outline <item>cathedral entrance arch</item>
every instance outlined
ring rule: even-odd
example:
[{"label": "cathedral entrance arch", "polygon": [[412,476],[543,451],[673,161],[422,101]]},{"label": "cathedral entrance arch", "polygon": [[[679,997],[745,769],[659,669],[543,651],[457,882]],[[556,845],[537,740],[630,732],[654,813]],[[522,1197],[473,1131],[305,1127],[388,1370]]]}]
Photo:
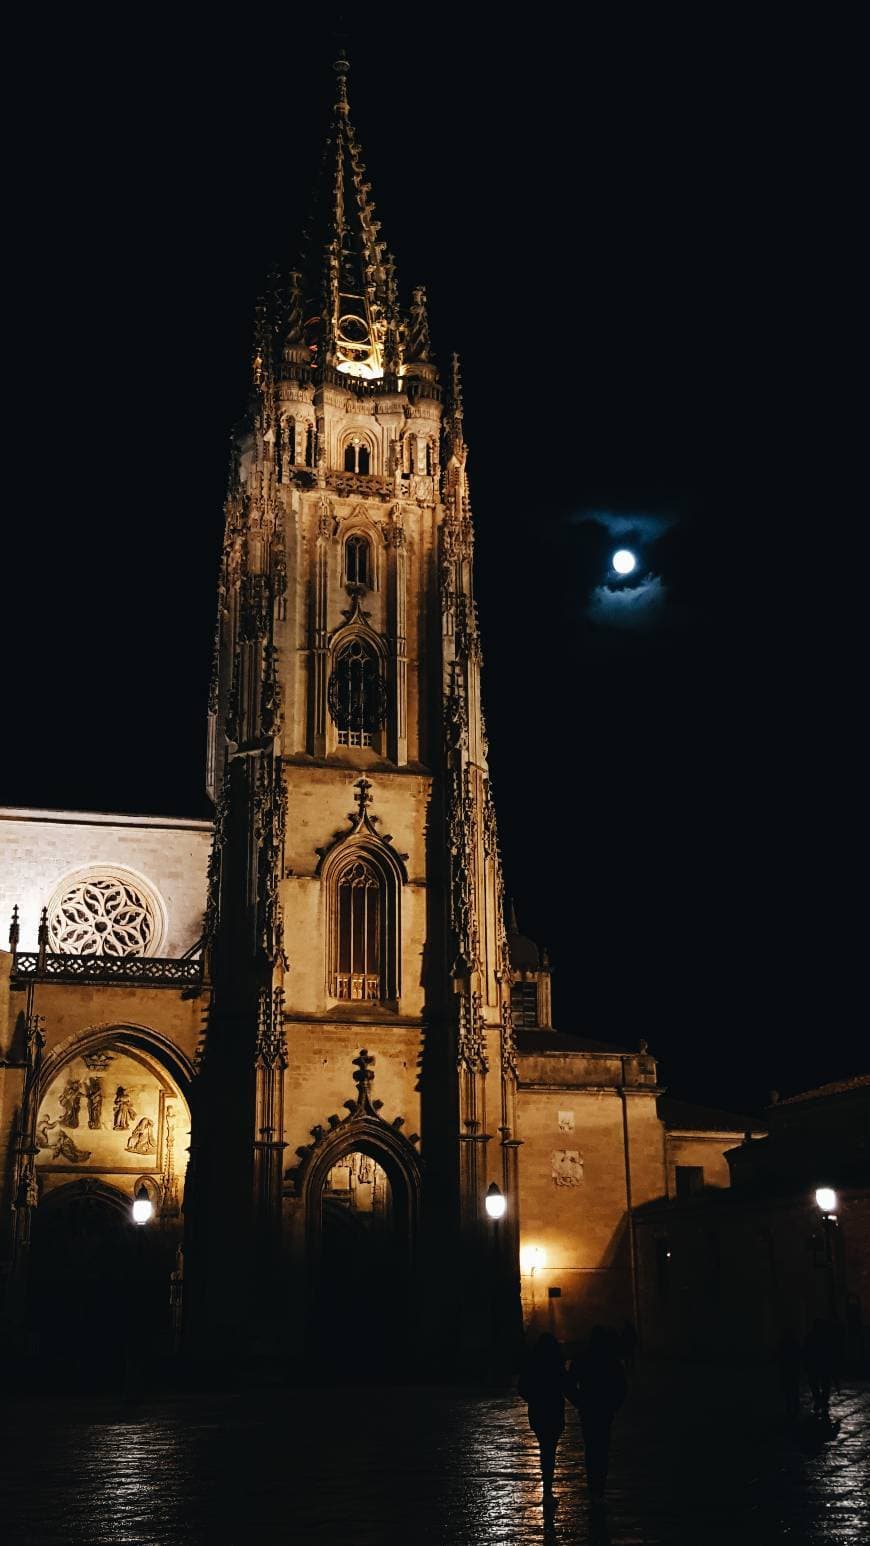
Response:
[{"label": "cathedral entrance arch", "polygon": [[326,1130],[314,1129],[315,1142],[305,1153],[296,1178],[304,1201],[310,1293],[309,1326],[316,1359],[326,1371],[342,1379],[374,1380],[394,1374],[406,1357],[411,1328],[420,1179],[419,1161],[412,1141],[401,1133],[402,1118],[389,1123],[380,1117],[381,1101],[372,1102],[369,1091],[375,1060],[364,1048],[355,1060],[358,1100],[347,1102],[349,1115]]},{"label": "cathedral entrance arch", "polygon": [[[149,1357],[171,1348],[170,1281],[181,1239],[181,1209],[190,1127],[185,1058],[156,1033],[134,1026],[106,1026],[72,1039],[46,1057],[34,1095],[32,1124],[37,1202],[33,1210],[27,1268],[28,1320],[52,1382],[66,1369],[65,1389],[115,1383],[129,1357]],[[134,1193],[144,1184],[155,1211],[145,1226],[133,1225],[131,1210]]]}]

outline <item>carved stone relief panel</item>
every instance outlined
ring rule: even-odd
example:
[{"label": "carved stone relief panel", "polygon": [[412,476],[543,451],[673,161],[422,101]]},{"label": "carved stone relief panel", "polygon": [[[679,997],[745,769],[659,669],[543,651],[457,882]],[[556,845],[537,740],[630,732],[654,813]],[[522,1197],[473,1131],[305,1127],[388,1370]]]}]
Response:
[{"label": "carved stone relief panel", "polygon": [[552,1176],[554,1185],[561,1187],[581,1185],[583,1179],[583,1162],[582,1157],[578,1151],[566,1150],[552,1151]]},{"label": "carved stone relief panel", "polygon": [[558,1113],[558,1130],[563,1133],[573,1133],[575,1129],[574,1113],[573,1110],[560,1110]]},{"label": "carved stone relief panel", "polygon": [[391,1188],[385,1171],[372,1157],[359,1151],[353,1151],[346,1155],[330,1170],[323,1188],[324,1200],[344,1207],[355,1214],[362,1214],[384,1219],[389,1216],[391,1204]]},{"label": "carved stone relief panel", "polygon": [[162,1173],[171,1152],[173,1172],[183,1175],[191,1126],[186,1104],[169,1079],[158,1074],[124,1048],[104,1047],[98,1055],[86,1054],[67,1063],[48,1089],[39,1109],[36,1126],[37,1162],[41,1170],[85,1170],[120,1173]]}]

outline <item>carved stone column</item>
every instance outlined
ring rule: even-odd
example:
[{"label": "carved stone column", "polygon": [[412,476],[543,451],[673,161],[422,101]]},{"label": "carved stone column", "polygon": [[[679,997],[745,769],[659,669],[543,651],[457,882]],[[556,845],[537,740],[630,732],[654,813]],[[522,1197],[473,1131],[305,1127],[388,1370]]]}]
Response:
[{"label": "carved stone column", "polygon": [[328,623],[328,593],[330,548],[333,531],[333,522],[326,499],[322,498],[319,509],[315,558],[312,606],[312,666],[311,681],[312,751],[314,756],[325,757],[327,748]]},{"label": "carved stone column", "polygon": [[390,629],[392,652],[392,711],[389,722],[389,757],[399,765],[407,764],[407,564],[406,535],[403,526],[396,522],[394,512],[394,524],[386,528],[388,551],[391,556],[390,569],[391,608]]}]

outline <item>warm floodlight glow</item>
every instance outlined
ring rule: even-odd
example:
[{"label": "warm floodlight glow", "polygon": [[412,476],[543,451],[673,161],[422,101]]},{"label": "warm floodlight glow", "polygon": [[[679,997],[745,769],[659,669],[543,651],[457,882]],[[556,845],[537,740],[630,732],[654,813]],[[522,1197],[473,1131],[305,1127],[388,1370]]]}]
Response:
[{"label": "warm floodlight glow", "polygon": [[629,550],[622,549],[615,552],[612,559],[612,565],[615,571],[621,575],[627,575],[633,572],[636,566],[636,559],[634,554]]},{"label": "warm floodlight glow", "polygon": [[525,1245],[520,1248],[520,1258],[521,1274],[531,1276],[546,1265],[546,1251],[541,1245]]},{"label": "warm floodlight glow", "polygon": [[507,1204],[505,1198],[496,1183],[492,1183],[487,1192],[485,1200],[486,1211],[491,1219],[498,1220],[504,1216]]},{"label": "warm floodlight glow", "polygon": [[153,1206],[145,1186],[140,1184],[135,1194],[132,1206],[132,1217],[135,1224],[144,1225],[149,1221],[153,1213]]},{"label": "warm floodlight glow", "polygon": [[817,1205],[822,1212],[826,1214],[832,1214],[836,1212],[837,1208],[837,1195],[835,1191],[828,1187],[821,1187],[816,1190],[815,1195],[815,1200]]}]

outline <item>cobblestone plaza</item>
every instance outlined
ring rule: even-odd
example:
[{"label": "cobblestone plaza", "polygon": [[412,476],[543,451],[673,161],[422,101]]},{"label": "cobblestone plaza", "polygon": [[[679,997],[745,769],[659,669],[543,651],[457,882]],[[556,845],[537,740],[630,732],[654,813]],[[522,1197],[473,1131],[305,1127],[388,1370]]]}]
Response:
[{"label": "cobblestone plaza", "polygon": [[2,1412],[2,1511],[6,1546],[182,1546],[237,1546],[263,1538],[285,1546],[311,1542],[366,1546],[417,1542],[461,1546],[522,1546],[534,1542],[608,1543],[612,1546],[764,1546],[782,1540],[805,1546],[856,1546],[870,1539],[870,1386],[848,1383],[832,1402],[833,1429],[826,1435],[811,1422],[807,1403],[796,1428],[785,1423],[769,1376],[653,1367],[640,1370],[615,1429],[608,1503],[600,1518],[590,1512],[576,1417],[570,1415],[557,1464],[555,1521],[544,1526],[535,1442],[526,1422],[524,1405],[512,1395],[482,1396],[443,1389],[341,1387],[163,1399],[61,1402],[49,1397],[5,1405]]}]

